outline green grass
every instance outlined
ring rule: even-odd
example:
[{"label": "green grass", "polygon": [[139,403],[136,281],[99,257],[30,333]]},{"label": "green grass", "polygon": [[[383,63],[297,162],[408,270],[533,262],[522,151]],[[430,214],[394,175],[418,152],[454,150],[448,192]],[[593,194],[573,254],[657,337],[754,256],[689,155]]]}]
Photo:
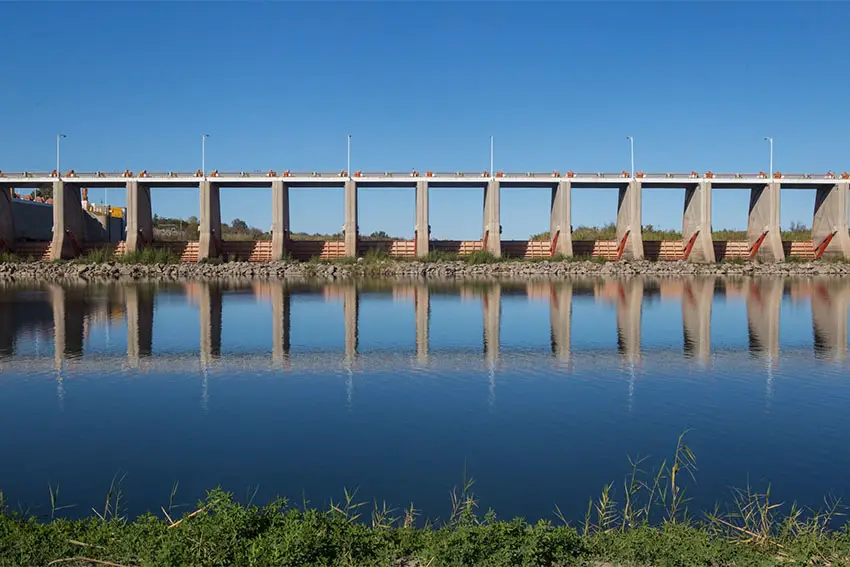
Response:
[{"label": "green grass", "polygon": [[49,487],[50,511],[41,518],[10,510],[0,492],[0,566],[63,564],[67,565],[172,566],[277,565],[494,566],[634,565],[663,567],[686,566],[847,565],[850,561],[850,530],[832,527],[841,509],[838,502],[826,501],[823,510],[815,511],[775,502],[769,487],[760,493],[749,488],[734,492],[726,508],[696,517],[688,511],[689,490],[695,486],[696,458],[681,435],[671,456],[651,471],[645,472],[646,459],[630,459],[630,469],[621,483],[606,484],[598,496],[590,499],[583,520],[572,526],[556,505],[552,521],[501,520],[493,510],[481,511],[473,480],[464,476],[462,484],[448,493],[450,506],[444,519],[425,520],[413,505],[401,508],[360,500],[356,491],[344,490],[341,498],[320,509],[278,499],[264,506],[239,502],[218,487],[178,519],[174,503],[178,486],[173,487],[166,506],[130,521],[124,511],[120,476],[113,479],[102,505],[93,509],[91,517],[75,520],[63,518],[59,487]]},{"label": "green grass", "polygon": [[180,256],[165,248],[144,248],[140,251],[127,253],[120,257],[120,262],[127,264],[175,264],[180,263]]}]

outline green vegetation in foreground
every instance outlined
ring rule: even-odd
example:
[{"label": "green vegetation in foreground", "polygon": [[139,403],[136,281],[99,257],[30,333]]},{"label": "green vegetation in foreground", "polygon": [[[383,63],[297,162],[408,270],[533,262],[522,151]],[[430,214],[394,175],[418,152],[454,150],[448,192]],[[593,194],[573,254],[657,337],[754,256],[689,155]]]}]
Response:
[{"label": "green vegetation in foreground", "polygon": [[772,501],[769,489],[762,494],[747,490],[735,492],[729,510],[694,518],[687,509],[687,486],[696,468],[695,456],[684,442],[684,434],[679,438],[674,455],[650,475],[641,471],[642,460],[630,461],[632,466],[621,486],[606,485],[598,498],[590,500],[582,523],[570,526],[557,506],[555,512],[556,522],[542,521],[532,524],[522,519],[500,520],[492,510],[480,515],[471,479],[450,493],[451,510],[446,520],[423,521],[414,507],[398,510],[384,504],[359,502],[355,492],[345,491],[343,500],[331,503],[326,510],[290,506],[283,498],[262,507],[235,502],[231,494],[213,489],[194,511],[176,519],[172,506],[161,508],[161,516],[148,513],[131,522],[123,515],[120,482],[111,485],[102,510],[94,510],[91,518],[73,521],[57,517],[59,489],[50,489],[50,517],[40,519],[9,510],[0,497],[0,566],[44,565],[179,566],[299,566],[303,565],[446,566],[478,565],[499,566],[621,565],[684,566],[850,565],[850,531],[844,528],[834,531],[829,527],[839,510],[836,502],[820,512],[803,510],[794,505],[783,507]]},{"label": "green vegetation in foreground", "polygon": [[[616,240],[616,223],[610,223],[601,227],[579,226],[572,231],[573,241]],[[659,229],[650,224],[642,226],[642,237],[644,241],[670,241],[683,239],[681,231]],[[786,241],[811,241],[811,229],[801,222],[792,222],[787,230],[781,230],[781,240]],[[721,229],[712,231],[712,238],[716,241],[747,241],[747,230],[737,230]],[[550,232],[545,232],[531,235],[530,240],[550,240]]]}]

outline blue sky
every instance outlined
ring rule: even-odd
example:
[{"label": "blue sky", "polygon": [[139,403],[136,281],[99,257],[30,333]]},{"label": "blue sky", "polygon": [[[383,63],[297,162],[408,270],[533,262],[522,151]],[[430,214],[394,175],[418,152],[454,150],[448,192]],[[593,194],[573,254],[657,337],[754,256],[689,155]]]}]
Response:
[{"label": "blue sky", "polygon": [[[685,2],[493,3],[111,3],[0,3],[4,33],[0,67],[0,170],[51,170],[55,159],[55,134],[63,132],[63,170],[192,170],[200,167],[200,135],[207,132],[207,169],[342,170],[346,163],[346,133],[353,134],[352,168],[367,170],[483,170],[489,166],[489,135],[495,136],[496,169],[519,171],[617,171],[629,168],[628,134],[636,138],[636,169],[648,171],[756,171],[768,169],[767,134],[775,138],[775,169],[792,173],[850,169],[846,34],[830,27],[849,20],[850,5],[841,3],[697,3]],[[481,191],[432,190],[431,221],[434,238],[478,238],[481,230]],[[402,236],[413,235],[413,190],[363,190],[360,194],[360,228],[365,234],[380,229]],[[542,190],[503,190],[502,198],[503,238],[521,238],[548,228],[548,194]],[[338,231],[343,223],[342,190],[298,190],[292,192],[292,230]],[[270,190],[223,190],[222,220],[238,217],[265,229],[271,225]],[[602,190],[573,192],[573,224],[603,224],[615,219],[616,192]],[[682,192],[644,191],[644,224],[681,227]],[[714,229],[745,227],[747,194],[742,192],[714,192]],[[197,191],[161,189],[153,193],[153,208],[159,215],[198,215]],[[781,223],[811,222],[812,192],[784,191]],[[110,203],[124,205],[123,191],[110,190]]]}]

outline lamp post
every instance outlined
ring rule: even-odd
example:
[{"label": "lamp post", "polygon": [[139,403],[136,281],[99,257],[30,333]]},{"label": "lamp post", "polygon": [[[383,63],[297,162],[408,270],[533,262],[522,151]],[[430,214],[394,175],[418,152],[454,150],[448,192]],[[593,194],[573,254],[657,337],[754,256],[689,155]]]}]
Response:
[{"label": "lamp post", "polygon": [[490,139],[490,172],[491,178],[495,176],[494,167],[494,138],[491,134]]},{"label": "lamp post", "polygon": [[206,177],[205,160],[205,140],[211,135],[207,134],[202,134],[202,175],[205,179]]},{"label": "lamp post", "polygon": [[626,136],[630,143],[630,147],[631,169],[631,177],[633,178],[635,177],[634,160],[634,140],[633,136]]},{"label": "lamp post", "polygon": [[773,138],[768,136],[769,137],[764,137],[764,140],[769,142],[770,153],[769,162],[769,177],[772,181],[773,177]]},{"label": "lamp post", "polygon": [[68,137],[64,134],[57,134],[56,139],[56,167],[57,177],[61,177],[60,160],[60,139]]},{"label": "lamp post", "polygon": [[353,177],[352,176],[351,169],[351,134],[347,134],[347,168],[346,170],[349,178]]}]

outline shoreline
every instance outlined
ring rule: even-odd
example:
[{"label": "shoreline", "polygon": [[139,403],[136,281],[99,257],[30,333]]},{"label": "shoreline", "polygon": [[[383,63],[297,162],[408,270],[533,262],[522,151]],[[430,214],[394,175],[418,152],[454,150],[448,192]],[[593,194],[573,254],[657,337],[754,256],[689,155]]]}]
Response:
[{"label": "shoreline", "polygon": [[728,277],[833,277],[850,276],[850,263],[820,261],[768,263],[738,262],[711,264],[698,264],[681,261],[622,261],[610,262],[588,261],[547,261],[507,260],[489,263],[473,264],[462,261],[444,261],[430,262],[390,260],[368,261],[354,261],[250,263],[246,262],[214,262],[162,264],[108,262],[94,263],[62,262],[16,262],[0,263],[0,281],[55,281],[72,280],[109,281],[151,281],[243,279],[274,280],[288,279],[333,281],[355,279],[424,280],[504,280],[568,279],[575,278],[682,277],[705,276]]}]

